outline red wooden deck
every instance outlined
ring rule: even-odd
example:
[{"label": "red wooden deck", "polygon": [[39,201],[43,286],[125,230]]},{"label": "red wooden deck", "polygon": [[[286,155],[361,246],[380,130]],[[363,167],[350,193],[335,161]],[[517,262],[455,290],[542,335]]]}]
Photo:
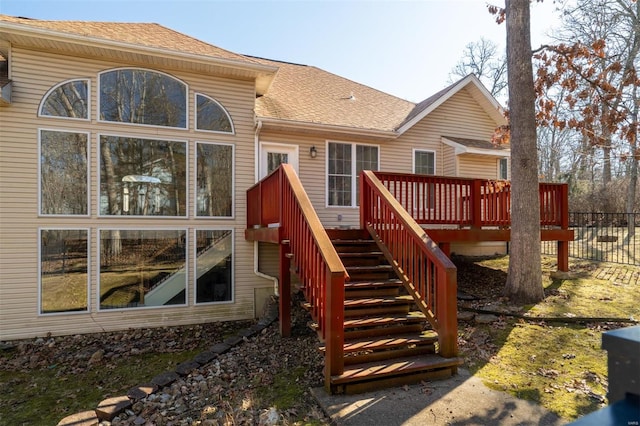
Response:
[{"label": "red wooden deck", "polygon": [[[509,241],[511,187],[510,182],[381,172],[363,171],[360,180],[360,232],[373,239],[390,267],[400,280],[407,293],[437,335],[439,355],[450,361],[441,365],[456,370],[457,344],[456,269],[448,257],[450,244],[454,242]],[[330,238],[320,221],[301,183],[291,166],[285,164],[247,191],[247,225],[245,236],[247,240],[276,243],[280,248],[280,322],[282,335],[290,333],[290,266],[293,259],[312,315],[325,346],[325,384],[328,390],[348,379],[345,375],[345,310],[364,300],[345,300],[345,282],[349,280],[349,275]],[[573,231],[568,229],[568,194],[566,184],[540,184],[540,206],[541,240],[558,240],[558,270],[568,270],[568,242],[573,239]],[[359,267],[351,265],[350,270],[355,274]]]}]

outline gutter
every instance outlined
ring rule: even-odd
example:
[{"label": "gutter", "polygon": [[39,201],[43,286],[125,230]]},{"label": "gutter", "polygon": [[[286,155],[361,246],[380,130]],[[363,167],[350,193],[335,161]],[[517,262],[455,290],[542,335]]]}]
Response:
[{"label": "gutter", "polygon": [[[253,255],[254,257],[254,266],[253,271],[256,276],[273,282],[273,290],[275,295],[278,295],[279,282],[278,278],[264,273],[259,270],[259,241],[254,241]],[[259,160],[260,162],[259,153],[259,136],[263,124],[261,120],[257,120],[254,136],[254,144],[255,148],[254,159],[254,174],[255,182],[259,182]]]}]

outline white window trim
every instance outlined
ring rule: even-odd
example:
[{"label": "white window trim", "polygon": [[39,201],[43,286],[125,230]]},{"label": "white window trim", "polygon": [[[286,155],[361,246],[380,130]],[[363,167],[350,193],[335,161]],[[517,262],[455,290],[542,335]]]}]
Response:
[{"label": "white window trim", "polygon": [[[508,157],[502,157],[504,158],[499,158],[497,161],[497,179],[500,180],[508,180],[509,178],[509,162]],[[501,163],[502,161],[506,161],[506,175],[505,177],[501,177]]]},{"label": "white window trim", "polygon": [[[97,216],[101,218],[109,218],[118,220],[125,219],[181,219],[183,220],[189,218],[189,211],[190,177],[191,174],[189,164],[189,141],[185,139],[177,139],[166,137],[159,135],[155,137],[148,135],[141,135],[106,133],[98,133],[96,142],[97,148],[97,180],[96,184],[97,204]],[[101,207],[101,195],[100,191],[101,177],[101,158],[102,154],[100,146],[102,136],[112,137],[129,138],[156,141],[180,142],[185,144],[185,171],[186,175],[185,214],[180,216],[169,216],[151,215],[147,216],[137,215],[104,215],[100,213]]]},{"label": "white window trim", "polygon": [[[96,89],[97,110],[96,119],[98,123],[103,123],[128,126],[137,126],[149,128],[164,129],[170,129],[186,131],[190,129],[189,124],[190,120],[188,107],[190,94],[189,89],[189,85],[181,79],[175,76],[165,72],[153,69],[138,67],[119,67],[105,70],[102,71],[97,74],[97,91]],[[125,122],[103,120],[100,118],[101,112],[100,106],[101,102],[100,96],[101,90],[101,80],[102,74],[103,74],[121,70],[138,70],[151,72],[164,75],[177,81],[184,85],[185,89],[185,127],[177,127],[157,125]]]},{"label": "white window trim", "polygon": [[[90,285],[92,276],[91,263],[92,263],[91,254],[91,232],[90,228],[78,227],[39,227],[37,231],[38,247],[38,254],[37,258],[38,264],[37,272],[38,274],[38,286],[37,315],[40,317],[45,317],[65,315],[79,315],[91,313],[91,289]],[[42,311],[42,232],[47,230],[83,230],[87,232],[87,293],[86,310],[80,311],[71,311],[44,313]]]},{"label": "white window trim", "polygon": [[412,153],[412,173],[416,175],[416,154],[417,152],[424,153],[432,153],[434,161],[433,160],[434,166],[434,177],[437,173],[436,174],[437,166],[437,154],[435,150],[431,149],[413,148]]},{"label": "white window trim", "polygon": [[[37,171],[38,175],[37,179],[38,191],[37,205],[38,211],[38,217],[64,217],[75,218],[90,217],[91,213],[91,187],[90,183],[91,169],[91,164],[92,164],[90,151],[91,143],[91,133],[87,131],[83,131],[51,128],[38,128],[38,158]],[[87,175],[86,179],[87,189],[87,204],[86,208],[87,214],[79,215],[57,214],[48,214],[42,213],[42,184],[41,155],[42,157],[41,146],[42,141],[41,138],[43,131],[47,131],[63,133],[82,134],[86,134],[87,136],[86,148],[87,158]]]},{"label": "white window trim", "polygon": [[[436,176],[437,164],[437,154],[435,150],[429,149],[413,148],[412,153],[412,173],[416,174],[416,152],[425,153],[433,153],[433,160],[434,172],[431,176]],[[433,203],[427,201],[427,208],[429,211],[433,211],[435,207],[435,194],[433,194]],[[417,200],[416,194],[414,194],[414,201],[413,199],[414,207],[413,209],[415,213],[418,211]]]},{"label": "white window trim", "polygon": [[[194,105],[193,109],[194,113],[194,130],[198,132],[204,132],[218,134],[231,135],[235,135],[235,128],[234,123],[227,109],[218,101],[212,97],[199,92],[196,92],[193,99]],[[210,130],[204,129],[199,129],[197,120],[198,116],[198,109],[197,100],[198,96],[204,97],[218,105],[227,117],[231,125],[231,130],[230,132]]]},{"label": "white window trim", "polygon": [[[38,108],[38,117],[43,118],[50,119],[84,121],[90,121],[91,117],[91,78],[73,78],[58,83],[50,88],[41,99]],[[64,85],[76,81],[86,81],[87,85],[87,117],[85,118],[70,117],[58,116],[46,115],[42,114],[42,110],[45,101],[51,94],[54,91],[58,88]]]},{"label": "white window trim", "polygon": [[[188,248],[193,254],[193,260],[192,264],[193,268],[193,275],[192,287],[193,291],[192,302],[194,306],[203,306],[214,305],[235,304],[235,278],[236,274],[235,267],[236,263],[235,242],[235,229],[231,227],[198,227],[193,230],[193,247]],[[199,231],[210,231],[231,231],[231,291],[231,299],[226,301],[203,302],[199,303],[196,301],[197,297],[197,256],[195,244],[197,240],[195,235]]]},{"label": "white window trim", "polygon": [[[190,259],[190,237],[188,228],[184,227],[99,227],[96,231],[97,248],[96,263],[97,267],[96,280],[97,285],[96,294],[96,308],[97,312],[120,312],[139,311],[176,308],[183,308],[189,306],[189,279],[188,279]],[[181,304],[164,305],[123,308],[118,308],[102,309],[100,300],[101,294],[101,255],[100,251],[101,243],[101,231],[112,231],[110,230],[129,231],[184,231],[185,235],[185,259],[184,263],[185,287],[185,303]]]},{"label": "white window trim", "polygon": [[[195,144],[194,160],[193,170],[195,174],[194,179],[194,187],[193,214],[195,219],[218,219],[216,220],[224,219],[231,220],[235,219],[236,178],[235,157],[235,144],[229,143],[214,142],[200,141],[196,141]],[[197,193],[197,164],[198,154],[197,145],[199,144],[203,144],[227,146],[232,146],[232,167],[231,171],[232,175],[231,190],[232,197],[231,212],[231,216],[199,216],[197,213],[198,194]],[[187,185],[189,180],[189,171],[187,170],[188,175],[187,178]]]},{"label": "white window trim", "polygon": [[[359,176],[356,172],[356,146],[362,146],[375,147],[377,150],[377,156],[378,170],[380,170],[380,145],[363,143],[350,142],[335,140],[326,140],[325,143],[325,193],[325,208],[348,209],[359,209],[358,202],[356,198],[357,190],[356,191]],[[352,183],[351,187],[352,193],[351,195],[352,201],[350,206],[332,205],[329,204],[329,144],[331,143],[347,145],[351,145],[352,154],[351,157],[351,179]]]}]

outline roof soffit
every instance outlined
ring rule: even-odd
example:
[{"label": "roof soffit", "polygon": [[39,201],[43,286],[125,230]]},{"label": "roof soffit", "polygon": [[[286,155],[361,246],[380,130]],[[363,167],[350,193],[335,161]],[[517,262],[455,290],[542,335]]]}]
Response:
[{"label": "roof soffit", "polygon": [[[500,157],[502,158],[510,156],[510,148],[496,148],[490,149],[474,146],[469,146],[459,142],[455,141],[443,135],[442,140],[444,144],[453,148],[456,156],[468,154],[477,155],[496,157]],[[476,141],[479,142],[484,144],[484,141]],[[486,144],[490,144],[488,141]]]}]

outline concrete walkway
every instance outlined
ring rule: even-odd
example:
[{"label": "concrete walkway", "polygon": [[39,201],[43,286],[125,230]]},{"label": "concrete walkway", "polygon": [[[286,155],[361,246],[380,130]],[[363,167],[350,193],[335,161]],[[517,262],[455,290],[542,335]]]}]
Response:
[{"label": "concrete walkway", "polygon": [[312,394],[328,416],[339,426],[434,426],[447,425],[468,426],[472,425],[491,426],[531,425],[546,426],[562,425],[567,423],[554,414],[536,404],[513,397],[506,393],[492,390],[485,386],[479,378],[471,376],[467,370],[459,369],[459,374],[449,379],[355,395],[328,395],[323,388],[312,388]]}]

